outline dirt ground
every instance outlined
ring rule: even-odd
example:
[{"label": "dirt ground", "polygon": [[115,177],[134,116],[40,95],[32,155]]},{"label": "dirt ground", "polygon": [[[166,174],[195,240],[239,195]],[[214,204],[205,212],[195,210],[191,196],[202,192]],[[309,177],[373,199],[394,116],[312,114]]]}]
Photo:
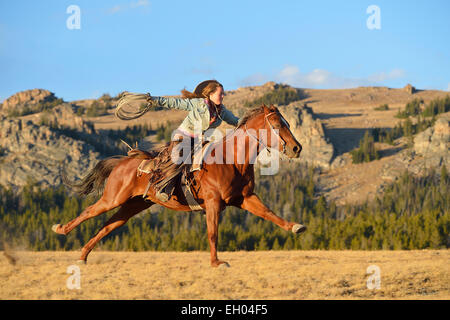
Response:
[{"label": "dirt ground", "polygon": [[231,267],[211,268],[209,264],[209,252],[112,252],[92,251],[87,265],[76,265],[80,252],[40,252],[18,251],[0,254],[0,299],[81,299],[85,300],[98,299],[198,300],[207,299],[243,300],[250,299],[278,300],[327,299],[450,299],[450,271],[448,264],[450,257],[450,250],[427,250],[423,251],[281,251],[221,252],[218,257],[229,262]]}]

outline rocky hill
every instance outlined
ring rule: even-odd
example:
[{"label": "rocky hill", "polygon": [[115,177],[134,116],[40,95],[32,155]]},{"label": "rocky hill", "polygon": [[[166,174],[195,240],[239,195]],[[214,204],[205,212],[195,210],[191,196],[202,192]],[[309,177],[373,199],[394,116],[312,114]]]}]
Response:
[{"label": "rocky hill", "polygon": [[363,202],[367,199],[372,199],[382,193],[386,186],[397,180],[404,172],[408,171],[419,176],[426,174],[429,169],[434,169],[438,172],[443,165],[450,169],[450,130],[449,126],[450,112],[440,116],[434,126],[416,135],[411,146],[409,141],[403,137],[396,140],[394,145],[380,143],[376,144],[381,156],[379,160],[372,161],[367,163],[353,164],[349,153],[345,153],[337,157],[333,162],[330,170],[323,171],[320,175],[317,182],[318,193],[327,199],[334,201],[339,205],[344,205],[348,203],[358,203]]},{"label": "rocky hill", "polygon": [[[79,106],[69,103],[62,102],[45,110],[22,116],[11,116],[11,110],[18,110],[24,105],[29,106],[38,98],[29,96],[35,93],[45,94],[46,90],[37,89],[27,91],[25,95],[20,93],[7,100],[8,116],[0,115],[0,184],[18,190],[31,180],[43,186],[53,186],[61,184],[60,169],[65,166],[69,178],[78,179],[85,176],[90,169],[94,167],[97,162],[117,149],[113,147],[114,143],[109,137],[99,134],[92,123],[77,114]],[[25,100],[28,96],[30,101]]]},{"label": "rocky hill", "polygon": [[[366,87],[337,90],[297,89],[270,82],[260,86],[239,88],[225,93],[224,104],[237,115],[242,115],[251,101],[258,101],[282,88],[298,92],[298,98],[283,105],[277,105],[291,126],[291,130],[303,147],[302,155],[299,161],[320,168],[317,184],[317,191],[328,199],[342,203],[363,201],[381,192],[386,184],[392,182],[406,169],[419,174],[428,166],[438,168],[444,164],[449,168],[449,113],[440,114],[432,127],[415,135],[412,142],[399,137],[393,145],[377,142],[376,146],[381,156],[380,160],[359,164],[352,164],[350,151],[357,147],[365,132],[374,128],[392,129],[401,121],[394,116],[410,101],[417,98],[425,104],[434,99],[445,97],[448,93],[443,91],[419,90],[410,85],[400,89],[380,87]],[[146,124],[155,128],[170,121],[175,126],[180,123],[186,115],[186,111],[166,110],[149,112],[139,119],[126,122],[116,119],[113,113],[114,98],[104,96],[100,99],[65,102],[46,89],[34,89],[18,93],[5,100],[0,110],[0,185],[21,188],[30,177],[45,185],[56,185],[60,183],[58,170],[62,162],[68,166],[69,176],[80,178],[101,159],[115,151],[119,135],[112,138],[106,134],[109,129],[123,129],[127,126]],[[94,106],[103,108],[101,113],[89,112]],[[144,139],[152,145],[156,143],[153,135]],[[384,104],[388,105],[387,109],[376,108]]]},{"label": "rocky hill", "polygon": [[34,113],[40,112],[44,110],[49,109],[63,102],[63,100],[58,98],[51,92],[47,90],[41,89],[31,89],[33,90],[28,90],[17,93],[5,100],[0,107],[0,115],[11,116],[17,116]]},{"label": "rocky hill", "polygon": [[39,126],[30,121],[26,121],[19,119],[4,119],[0,121],[0,181],[3,186],[10,187],[17,189],[27,184],[30,180],[35,181],[44,186],[53,186],[61,184],[61,179],[59,173],[60,168],[65,164],[69,177],[83,176],[101,159],[100,154],[95,148],[81,140],[75,139],[62,134],[59,131],[43,125]]}]

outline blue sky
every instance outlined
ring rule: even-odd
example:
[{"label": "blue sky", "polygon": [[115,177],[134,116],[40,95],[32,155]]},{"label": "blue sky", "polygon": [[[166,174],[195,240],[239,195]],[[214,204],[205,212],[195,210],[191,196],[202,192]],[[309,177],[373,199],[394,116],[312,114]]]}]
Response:
[{"label": "blue sky", "polygon": [[[243,86],[263,84],[267,81],[280,82],[303,88],[346,88],[372,85],[398,88],[410,83],[421,89],[450,90],[450,2],[445,0],[411,1],[261,1],[160,1],[154,0],[68,1],[56,0],[34,1],[33,0],[0,1],[0,101],[19,91],[35,88],[48,89],[66,101],[98,97],[105,93],[115,95],[121,91],[148,92],[154,95],[172,95],[184,88],[192,90],[198,82],[208,79],[218,79],[228,91]],[[372,14],[365,12],[370,5],[376,5],[380,10],[380,29],[369,30],[366,23]],[[73,21],[73,12],[66,13],[69,5],[76,5],[80,10],[80,29],[68,29],[67,20]]]}]

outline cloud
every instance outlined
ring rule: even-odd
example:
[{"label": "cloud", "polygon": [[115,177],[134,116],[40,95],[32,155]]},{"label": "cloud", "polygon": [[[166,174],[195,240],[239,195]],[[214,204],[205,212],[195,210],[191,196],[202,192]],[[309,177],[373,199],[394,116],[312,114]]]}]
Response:
[{"label": "cloud", "polygon": [[371,82],[383,82],[383,81],[395,79],[402,78],[405,76],[405,72],[403,70],[399,69],[394,69],[387,73],[383,72],[372,75],[368,77],[368,80]]},{"label": "cloud", "polygon": [[449,91],[450,93],[450,84],[449,82],[446,90],[447,91]]},{"label": "cloud", "polygon": [[202,47],[210,47],[214,45],[215,41],[206,41],[202,43]]},{"label": "cloud", "polygon": [[[302,72],[296,65],[287,65],[274,75],[273,79],[278,82],[285,83],[296,87],[309,88],[320,88],[341,89],[361,86],[382,85],[385,81],[405,78],[405,71],[401,69],[394,69],[388,72],[381,72],[370,75],[364,78],[348,78],[337,75],[327,70],[321,69],[315,69],[310,72]],[[248,79],[252,77],[251,76],[246,78]]]},{"label": "cloud", "polygon": [[113,7],[109,9],[108,8],[108,13],[113,14],[114,14],[122,10],[122,6],[118,5],[117,5]]},{"label": "cloud", "polygon": [[150,4],[148,0],[139,0],[136,2],[131,2],[130,7],[133,8],[149,6]]},{"label": "cloud", "polygon": [[150,2],[147,0],[136,0],[138,1],[133,1],[127,4],[121,5],[116,5],[108,9],[107,11],[109,14],[113,14],[124,11],[128,9],[135,9],[141,7],[148,7],[150,6]]}]

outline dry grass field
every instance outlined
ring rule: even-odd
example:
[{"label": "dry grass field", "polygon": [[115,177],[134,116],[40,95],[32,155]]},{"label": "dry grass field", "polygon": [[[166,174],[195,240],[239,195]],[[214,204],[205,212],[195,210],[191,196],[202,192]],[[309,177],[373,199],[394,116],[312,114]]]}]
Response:
[{"label": "dry grass field", "polygon": [[[270,300],[335,299],[450,299],[450,250],[425,250],[421,251],[277,251],[225,252],[219,253],[219,258],[229,261],[231,268],[210,268],[209,263],[209,252],[109,252],[93,251],[87,265],[80,265],[80,289],[68,289],[67,280],[74,275],[68,273],[68,269],[78,258],[80,252],[40,252],[18,251],[10,253],[0,252],[0,299],[142,299],[159,300],[186,299],[193,300],[212,299],[238,300],[253,299]],[[368,289],[367,281],[372,275],[365,272],[372,264],[380,269],[380,289]]]}]

